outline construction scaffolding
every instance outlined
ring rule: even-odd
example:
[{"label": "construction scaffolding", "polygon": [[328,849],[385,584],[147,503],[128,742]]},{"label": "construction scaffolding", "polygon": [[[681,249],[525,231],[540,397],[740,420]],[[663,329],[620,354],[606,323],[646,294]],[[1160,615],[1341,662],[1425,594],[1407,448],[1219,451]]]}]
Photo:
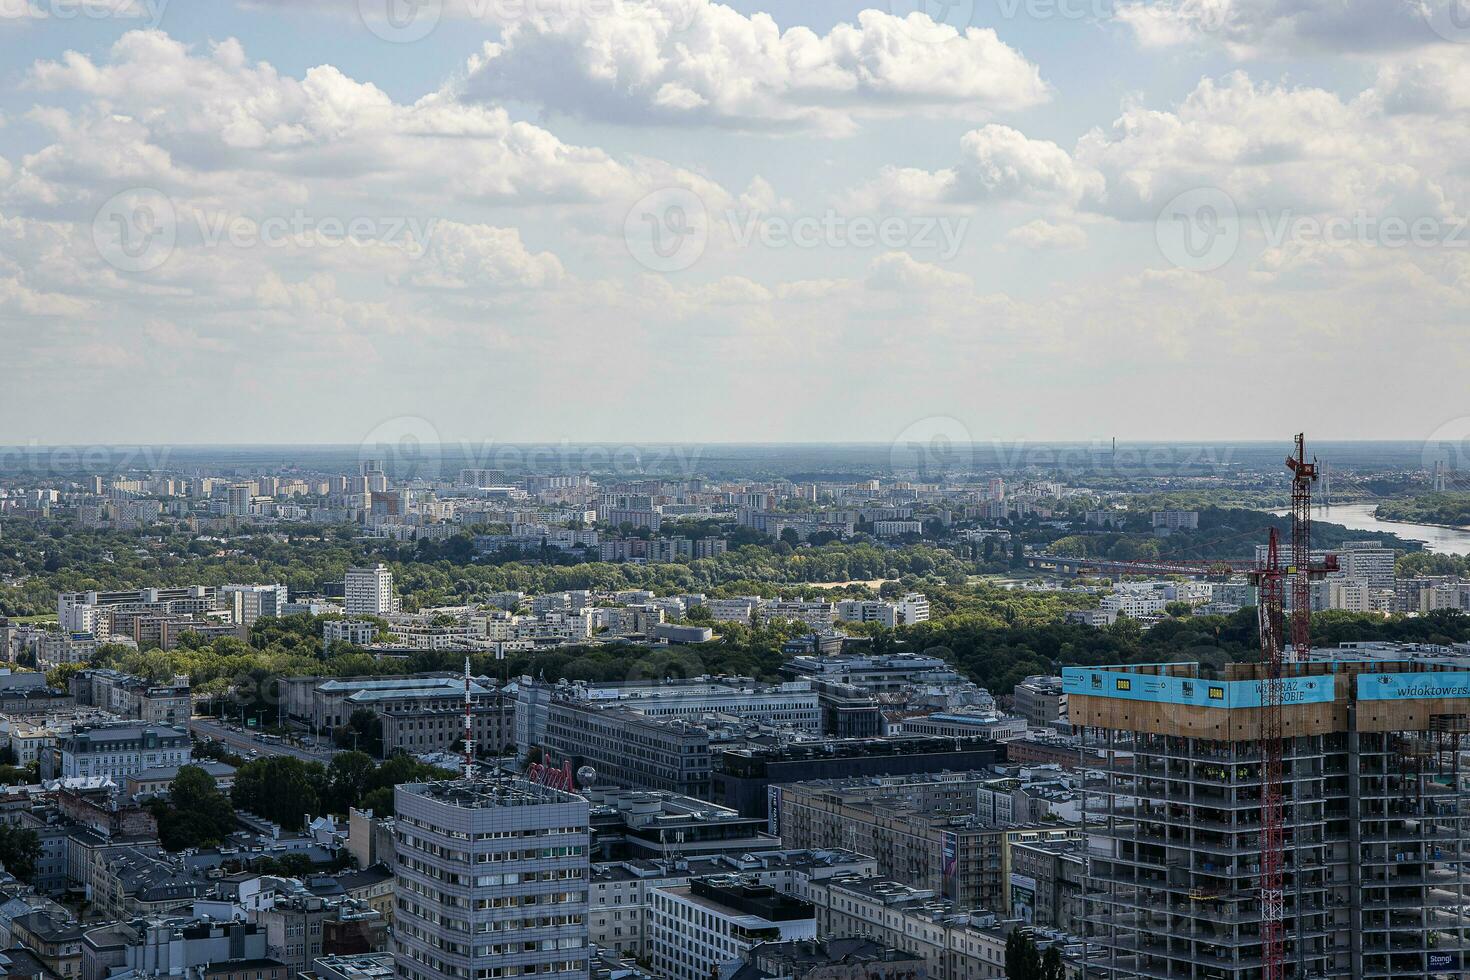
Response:
[{"label": "construction scaffolding", "polygon": [[[1419,661],[1287,663],[1281,683],[1281,960],[1284,977],[1463,977],[1470,966],[1470,885],[1464,865],[1470,782],[1460,757],[1470,728],[1470,674]],[[1088,976],[1215,980],[1255,980],[1266,975],[1271,930],[1261,898],[1266,842],[1263,807],[1270,774],[1260,735],[1268,665],[1233,664],[1218,678],[1204,676],[1194,663],[1135,667],[1069,668],[1063,673],[1072,721],[1082,732],[1085,750],[1100,751],[1104,781],[1082,803],[1088,842],[1084,923],[1103,954],[1089,955]]]}]

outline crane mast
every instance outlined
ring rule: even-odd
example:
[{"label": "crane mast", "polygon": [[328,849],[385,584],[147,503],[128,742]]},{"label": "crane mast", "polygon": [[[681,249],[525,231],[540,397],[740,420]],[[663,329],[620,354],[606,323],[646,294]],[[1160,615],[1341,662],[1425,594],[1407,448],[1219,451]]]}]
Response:
[{"label": "crane mast", "polygon": [[1312,485],[1318,478],[1319,465],[1314,457],[1309,463],[1306,458],[1303,433],[1295,436],[1295,457],[1287,457],[1286,464],[1293,475],[1292,492],[1291,591],[1291,637],[1292,659],[1297,662],[1309,660],[1310,646],[1311,579],[1313,570],[1311,566],[1311,521]]},{"label": "crane mast", "polygon": [[1280,562],[1278,532],[1271,528],[1266,562],[1253,574],[1259,589],[1258,611],[1263,670],[1260,733],[1262,768],[1262,857],[1260,890],[1262,914],[1261,936],[1264,980],[1284,980],[1284,898],[1283,875],[1284,834],[1283,777],[1283,738],[1282,721],[1284,660],[1282,626],[1285,574]]},{"label": "crane mast", "polygon": [[1311,563],[1311,519],[1312,485],[1319,477],[1318,461],[1306,459],[1304,434],[1295,436],[1294,454],[1285,460],[1292,477],[1291,565],[1282,567],[1278,530],[1271,528],[1265,563],[1251,574],[1259,589],[1258,608],[1262,664],[1260,743],[1262,766],[1262,832],[1261,895],[1263,980],[1285,980],[1285,902],[1284,893],[1285,835],[1284,790],[1285,786],[1283,712],[1285,679],[1287,670],[1285,604],[1288,577],[1291,591],[1290,618],[1291,662],[1302,663],[1310,658],[1311,581],[1337,570],[1336,556],[1330,555],[1318,567]]}]

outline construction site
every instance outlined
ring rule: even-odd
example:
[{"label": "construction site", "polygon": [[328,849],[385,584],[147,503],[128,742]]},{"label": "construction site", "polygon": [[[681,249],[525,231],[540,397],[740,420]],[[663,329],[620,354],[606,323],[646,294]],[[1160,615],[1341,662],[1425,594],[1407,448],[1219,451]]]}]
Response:
[{"label": "construction site", "polygon": [[1065,668],[1062,675],[1071,718],[1087,750],[1100,754],[1104,779],[1082,799],[1087,849],[1084,921],[1090,946],[1087,976],[1219,980],[1300,978],[1463,977],[1470,962],[1470,881],[1462,852],[1470,781],[1462,755],[1470,728],[1470,671],[1424,659],[1334,660],[1311,659],[1307,582],[1333,570],[1333,559],[1310,565],[1310,505],[1316,469],[1299,435],[1288,465],[1294,478],[1291,562],[1282,562],[1274,530],[1266,561],[1253,572],[1259,588],[1261,659],[1209,672],[1194,663]]}]

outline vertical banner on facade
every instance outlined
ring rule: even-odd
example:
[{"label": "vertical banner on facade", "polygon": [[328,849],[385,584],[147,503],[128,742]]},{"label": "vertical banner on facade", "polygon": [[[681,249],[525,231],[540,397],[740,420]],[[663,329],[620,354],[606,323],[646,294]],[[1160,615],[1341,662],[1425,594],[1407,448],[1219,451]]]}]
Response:
[{"label": "vertical banner on facade", "polygon": [[780,837],[780,820],[781,788],[777,785],[768,785],[767,790],[768,824],[768,833]]},{"label": "vertical banner on facade", "polygon": [[951,899],[959,900],[957,876],[958,852],[958,834],[953,832],[944,832],[942,840],[943,876],[946,891]]}]

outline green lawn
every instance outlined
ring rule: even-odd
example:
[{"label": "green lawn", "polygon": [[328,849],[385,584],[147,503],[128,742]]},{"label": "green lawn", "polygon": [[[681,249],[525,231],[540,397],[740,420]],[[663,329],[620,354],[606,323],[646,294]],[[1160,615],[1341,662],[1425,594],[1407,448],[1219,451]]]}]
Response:
[{"label": "green lawn", "polygon": [[51,614],[42,614],[30,616],[13,616],[8,618],[12,623],[29,624],[39,624],[54,623],[58,621],[58,616],[53,613]]}]

